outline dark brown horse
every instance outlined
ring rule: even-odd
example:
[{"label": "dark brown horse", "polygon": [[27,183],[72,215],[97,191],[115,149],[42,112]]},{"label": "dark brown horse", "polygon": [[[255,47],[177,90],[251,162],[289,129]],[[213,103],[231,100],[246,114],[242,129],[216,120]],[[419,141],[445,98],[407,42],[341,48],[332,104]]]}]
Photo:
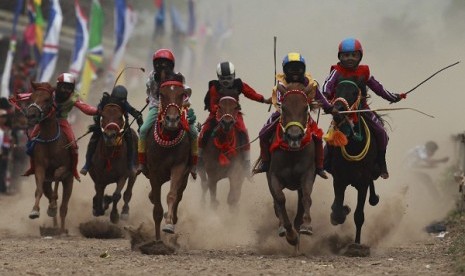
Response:
[{"label": "dark brown horse", "polygon": [[161,201],[161,188],[164,183],[171,180],[169,191],[167,195],[167,204],[168,210],[165,215],[165,225],[162,230],[167,233],[174,233],[176,224],[178,220],[177,211],[184,191],[187,185],[189,173],[192,165],[190,160],[191,144],[188,129],[189,128],[186,116],[187,111],[183,106],[185,100],[189,97],[191,93],[190,89],[185,89],[182,82],[182,78],[171,77],[162,83],[160,89],[160,113],[157,120],[149,133],[148,132],[146,153],[147,159],[148,176],[151,186],[151,190],[149,197],[154,206],[153,211],[153,217],[155,224],[155,234],[156,240],[160,240],[160,225],[164,215],[163,207]]},{"label": "dark brown horse", "polygon": [[[296,230],[301,234],[312,235],[310,208],[312,203],[311,195],[315,178],[315,144],[312,139],[312,133],[308,127],[310,120],[308,100],[311,98],[310,92],[303,85],[296,83],[291,83],[285,88],[279,84],[278,88],[283,95],[282,102],[282,109],[280,121],[273,139],[270,168],[267,174],[268,185],[274,201],[275,214],[279,219],[279,227],[278,232],[279,236],[286,236],[287,241],[292,245],[298,245],[299,239]],[[285,188],[298,191],[297,213],[295,218],[293,227],[289,219],[285,206],[286,200],[283,190]],[[277,147],[273,151],[273,144]]]},{"label": "dark brown horse", "polygon": [[[369,253],[369,248],[360,245],[361,237],[361,229],[365,219],[364,212],[364,207],[367,195],[368,189],[370,190],[369,203],[374,207],[379,201],[379,197],[375,194],[374,179],[378,178],[380,174],[380,170],[376,162],[377,147],[375,138],[363,116],[355,115],[350,118],[348,117],[343,120],[336,119],[339,130],[346,134],[348,142],[345,146],[333,148],[330,153],[332,168],[334,194],[335,196],[332,206],[331,222],[334,226],[345,222],[346,217],[350,212],[350,208],[344,204],[344,197],[347,186],[351,185],[358,191],[356,209],[354,215],[354,220],[356,227],[355,244],[349,247],[349,251],[358,251],[362,250]],[[359,104],[361,95],[360,89],[356,83],[348,80],[344,80],[339,83],[336,88],[336,99],[333,105],[339,110],[356,110]],[[355,124],[353,118],[357,118]],[[367,253],[361,253],[363,256]]]},{"label": "dark brown horse", "polygon": [[[129,214],[129,202],[132,196],[132,189],[136,179],[136,175],[134,171],[129,169],[128,162],[132,162],[128,158],[128,146],[132,146],[136,150],[132,152],[137,152],[137,134],[131,129],[126,129],[131,132],[124,134],[127,121],[126,123],[122,108],[116,104],[110,103],[103,106],[100,125],[102,134],[99,139],[96,151],[93,155],[92,160],[92,164],[89,171],[91,177],[95,184],[94,186],[96,193],[93,199],[93,212],[94,216],[99,216],[103,215],[108,204],[111,200],[112,206],[110,217],[111,222],[116,223],[119,221],[119,215],[117,205],[121,197],[121,193],[127,181],[127,186],[124,195],[124,203],[121,215],[121,219],[126,219]],[[116,188],[111,197],[107,196],[104,197],[104,192],[107,185],[112,183],[116,183]],[[133,135],[133,145],[127,145],[126,139],[124,139],[123,134],[128,135]]]},{"label": "dark brown horse", "polygon": [[[29,125],[40,125],[40,133],[35,137],[31,137],[31,142],[35,143],[32,153],[32,157],[35,167],[35,178],[36,182],[35,203],[29,217],[32,219],[38,218],[40,213],[39,203],[43,193],[49,200],[49,204],[47,214],[54,218],[54,226],[57,227],[56,212],[57,214],[58,184],[60,181],[63,186],[62,200],[60,208],[61,231],[66,233],[65,226],[65,220],[67,213],[69,200],[72,193],[73,183],[73,171],[74,169],[72,164],[71,149],[64,148],[68,142],[61,130],[58,120],[56,118],[56,108],[54,102],[53,93],[54,89],[47,83],[31,83],[33,91],[31,97],[31,104],[27,107],[26,114]],[[55,182],[54,189],[52,189],[51,182]]]},{"label": "dark brown horse", "polygon": [[203,191],[202,201],[205,201],[205,195],[208,189],[210,192],[211,205],[216,208],[219,203],[216,197],[217,187],[217,182],[224,178],[229,178],[230,188],[227,201],[230,207],[235,207],[240,199],[242,184],[245,178],[245,174],[242,162],[243,158],[243,152],[238,149],[240,139],[238,131],[235,127],[236,119],[237,115],[240,110],[239,104],[235,98],[227,96],[221,98],[219,101],[216,119],[218,124],[213,133],[215,133],[209,139],[203,151],[204,169],[200,171],[201,182]]}]

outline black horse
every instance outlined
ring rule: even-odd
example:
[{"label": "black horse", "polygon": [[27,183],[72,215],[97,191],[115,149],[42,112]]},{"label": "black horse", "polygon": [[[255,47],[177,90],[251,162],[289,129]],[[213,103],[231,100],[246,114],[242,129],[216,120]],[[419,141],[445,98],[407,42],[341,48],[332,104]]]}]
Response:
[{"label": "black horse", "polygon": [[[340,131],[347,137],[347,144],[342,146],[334,147],[328,147],[328,153],[327,157],[331,159],[330,171],[333,176],[333,185],[335,197],[331,207],[332,211],[330,218],[333,225],[344,224],[347,215],[350,213],[350,208],[344,204],[344,197],[347,186],[352,185],[358,192],[356,209],[354,215],[354,220],[356,227],[355,243],[350,246],[346,254],[364,256],[369,255],[369,247],[360,244],[361,238],[361,229],[365,220],[364,211],[364,207],[367,195],[368,189],[370,190],[369,203],[373,206],[377,205],[379,201],[379,196],[375,194],[374,182],[380,175],[380,169],[376,162],[377,150],[376,140],[373,133],[364,117],[363,113],[350,113],[350,115],[344,116],[335,116],[333,123],[337,132]],[[362,95],[358,85],[354,82],[348,80],[344,80],[339,83],[336,88],[336,98],[334,102],[334,107],[340,111],[356,110],[359,108]]]}]

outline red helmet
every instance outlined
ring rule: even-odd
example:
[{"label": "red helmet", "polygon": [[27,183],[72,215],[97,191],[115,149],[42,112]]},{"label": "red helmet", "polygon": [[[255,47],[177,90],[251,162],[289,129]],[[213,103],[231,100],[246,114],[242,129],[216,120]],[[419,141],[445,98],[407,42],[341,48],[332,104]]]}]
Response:
[{"label": "red helmet", "polygon": [[359,40],[352,38],[346,38],[348,39],[344,39],[339,45],[338,50],[338,54],[346,52],[352,52],[359,51],[362,56],[363,54],[363,49],[361,44]]},{"label": "red helmet", "polygon": [[158,59],[165,59],[169,60],[173,63],[173,67],[175,63],[175,58],[173,52],[168,49],[158,49],[153,55],[152,60],[154,61]]}]

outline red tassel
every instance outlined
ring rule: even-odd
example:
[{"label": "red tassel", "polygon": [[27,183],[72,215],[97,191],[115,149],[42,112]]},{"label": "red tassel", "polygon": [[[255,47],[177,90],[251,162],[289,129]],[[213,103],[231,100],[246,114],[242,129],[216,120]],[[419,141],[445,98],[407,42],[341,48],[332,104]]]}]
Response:
[{"label": "red tassel", "polygon": [[221,153],[220,152],[218,159],[221,166],[225,166],[229,165],[230,161],[226,156],[225,154]]},{"label": "red tassel", "polygon": [[340,131],[339,130],[335,130],[333,133],[332,138],[333,136],[332,140],[331,145],[336,146],[338,147],[347,145],[348,144],[348,140],[346,136]]}]

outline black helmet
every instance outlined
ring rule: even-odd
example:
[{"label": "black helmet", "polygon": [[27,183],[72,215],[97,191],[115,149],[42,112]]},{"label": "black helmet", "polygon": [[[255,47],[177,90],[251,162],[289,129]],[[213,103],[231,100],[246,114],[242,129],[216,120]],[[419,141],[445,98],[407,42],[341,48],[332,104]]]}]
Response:
[{"label": "black helmet", "polygon": [[112,97],[123,100],[126,100],[127,98],[128,93],[126,88],[125,87],[121,85],[118,85],[114,87],[111,94]]},{"label": "black helmet", "polygon": [[425,148],[430,151],[436,151],[438,148],[438,146],[436,142],[432,141],[428,141],[425,145]]}]

